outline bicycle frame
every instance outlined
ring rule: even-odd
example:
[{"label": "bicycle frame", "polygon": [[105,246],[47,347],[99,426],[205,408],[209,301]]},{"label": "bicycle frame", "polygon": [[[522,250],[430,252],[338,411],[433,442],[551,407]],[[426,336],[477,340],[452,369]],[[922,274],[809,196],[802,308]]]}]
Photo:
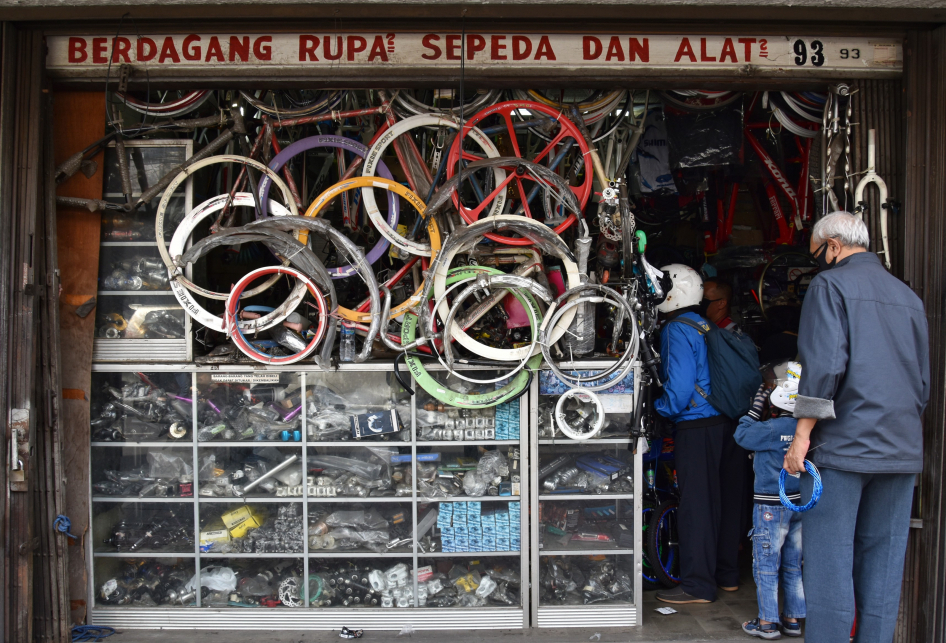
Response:
[{"label": "bicycle frame", "polygon": [[[763,178],[763,184],[778,232],[774,243],[781,245],[793,243],[795,233],[802,230],[805,222],[810,222],[811,218],[810,208],[812,203],[809,179],[810,158],[812,139],[803,139],[795,135],[795,143],[798,148],[801,170],[797,188],[792,186],[782,170],[754,134],[755,130],[770,129],[769,123],[747,123],[744,128],[744,136],[760,160],[767,173]],[[729,203],[724,205],[722,199],[717,202],[717,224],[715,237],[709,232],[704,234],[704,251],[710,254],[714,253],[732,237],[736,201],[740,185],[737,181],[730,186]],[[786,215],[779,200],[776,185],[789,201],[791,208],[791,221]]]}]

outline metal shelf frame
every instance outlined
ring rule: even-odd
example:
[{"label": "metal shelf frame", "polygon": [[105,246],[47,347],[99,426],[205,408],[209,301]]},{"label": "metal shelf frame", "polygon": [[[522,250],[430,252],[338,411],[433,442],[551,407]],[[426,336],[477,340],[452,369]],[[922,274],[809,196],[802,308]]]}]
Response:
[{"label": "metal shelf frame", "polygon": [[[202,452],[209,448],[251,448],[263,445],[299,449],[304,463],[310,448],[392,446],[410,448],[411,461],[416,463],[419,447],[479,446],[518,447],[520,454],[521,496],[502,496],[427,498],[418,494],[415,475],[411,496],[317,498],[308,496],[308,485],[303,485],[302,497],[262,497],[242,498],[201,496],[200,483],[195,475],[193,498],[164,498],[144,499],[95,496],[90,504],[90,524],[94,524],[92,507],[106,503],[183,502],[193,504],[194,550],[183,553],[118,553],[94,552],[92,545],[95,538],[86,539],[87,547],[90,623],[132,628],[204,628],[204,623],[221,622],[203,615],[218,614],[232,627],[248,629],[276,629],[290,627],[310,627],[316,629],[337,629],[339,618],[357,614],[361,626],[370,629],[390,629],[403,621],[419,629],[476,629],[529,628],[530,616],[529,510],[527,504],[529,496],[528,395],[520,397],[520,440],[418,442],[417,438],[417,397],[411,397],[410,441],[354,441],[320,442],[307,440],[307,413],[301,413],[301,442],[197,442],[198,374],[248,374],[263,372],[291,373],[299,377],[304,391],[310,382],[309,373],[323,373],[315,364],[274,367],[256,365],[228,365],[93,363],[93,373],[160,372],[190,374],[192,391],[192,434],[182,441],[116,442],[94,442],[95,447],[142,449],[190,449],[195,467]],[[304,577],[308,579],[310,561],[324,559],[387,559],[408,561],[416,571],[425,560],[445,558],[480,559],[519,557],[521,580],[519,607],[381,609],[368,607],[339,609],[314,608],[242,610],[202,606],[199,596],[194,607],[125,608],[95,606],[95,587],[105,580],[95,578],[95,560],[103,558],[176,558],[193,560],[199,586],[200,569],[212,561],[242,558],[297,559],[303,562]],[[201,506],[222,503],[262,504],[295,502],[301,504],[303,525],[308,526],[309,504],[402,503],[411,507],[412,525],[418,524],[420,507],[435,503],[475,501],[487,503],[520,502],[520,552],[422,552],[415,537],[409,549],[389,552],[309,550],[308,538],[304,538],[302,551],[281,553],[247,554],[201,553],[199,543]],[[394,371],[390,361],[343,365],[336,377],[363,372]],[[309,606],[308,583],[304,583],[305,589],[304,605]],[[413,580],[416,595],[416,573]]]},{"label": "metal shelf frame", "polygon": [[[531,622],[534,627],[543,628],[636,626],[641,624],[642,608],[642,533],[641,529],[642,455],[643,440],[639,441],[633,457],[633,494],[542,494],[538,474],[540,453],[552,447],[566,446],[580,448],[606,445],[613,447],[631,443],[630,438],[606,438],[578,441],[565,438],[538,439],[539,377],[533,380],[530,395],[530,448],[528,476],[530,480],[530,513],[534,518],[530,524],[531,562]],[[627,603],[582,605],[540,605],[540,558],[547,556],[586,556],[594,554],[633,556],[634,586],[632,601]],[[634,549],[612,547],[606,548],[599,544],[588,542],[571,542],[567,548],[551,547],[540,549],[538,545],[540,525],[538,515],[540,502],[574,501],[575,500],[613,500],[633,503]],[[565,366],[568,370],[593,370],[602,366],[600,362],[576,362]],[[639,363],[633,366],[634,400],[638,397],[641,367]]]},{"label": "metal shelf frame", "polygon": [[[128,363],[153,359],[159,354],[163,360],[191,362],[193,358],[192,337],[192,321],[189,315],[184,314],[184,336],[180,339],[146,339],[140,338],[118,339],[95,338],[93,344],[93,362],[101,362],[121,360]],[[127,154],[137,148],[183,148],[185,161],[193,155],[194,140],[186,139],[157,139],[129,140],[124,142]],[[134,297],[145,296],[149,298],[149,303],[165,305],[170,301],[176,303],[172,290],[109,291],[99,290],[96,297],[110,297],[119,296]],[[140,241],[101,241],[99,245],[103,248],[157,248],[157,241],[144,240]],[[186,215],[193,207],[193,180],[189,177],[173,198],[183,200],[183,211]],[[124,194],[104,191],[103,199],[122,199]],[[192,269],[188,267],[185,274],[190,278]],[[112,141],[108,147],[113,150],[116,145]],[[133,191],[132,197],[139,197],[139,193]],[[157,199],[151,203],[157,204]]]}]

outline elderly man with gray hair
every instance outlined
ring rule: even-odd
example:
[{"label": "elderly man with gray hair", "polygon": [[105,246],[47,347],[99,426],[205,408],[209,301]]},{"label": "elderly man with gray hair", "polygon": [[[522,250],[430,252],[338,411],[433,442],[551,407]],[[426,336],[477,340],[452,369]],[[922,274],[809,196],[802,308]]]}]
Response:
[{"label": "elderly man with gray hair", "polygon": [[[808,605],[805,638],[808,643],[847,641],[857,608],[857,642],[890,643],[895,630],[915,477],[921,471],[923,458],[921,420],[930,392],[928,330],[923,303],[906,285],[885,271],[878,256],[868,251],[868,229],[862,220],[846,212],[835,212],[815,223],[809,249],[821,267],[804,297],[799,334],[799,354],[803,370],[794,413],[797,423],[793,444],[785,455],[784,468],[790,473],[803,472],[806,453],[818,468],[824,485],[821,500],[803,516],[804,588]],[[812,495],[813,478],[802,474],[802,501]]]}]

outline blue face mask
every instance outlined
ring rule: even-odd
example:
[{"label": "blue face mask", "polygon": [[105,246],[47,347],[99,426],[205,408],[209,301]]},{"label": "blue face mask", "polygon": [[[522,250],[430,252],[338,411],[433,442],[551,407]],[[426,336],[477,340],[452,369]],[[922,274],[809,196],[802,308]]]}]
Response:
[{"label": "blue face mask", "polygon": [[828,242],[824,242],[812,255],[818,264],[820,271],[824,271],[829,270],[836,266],[837,262],[837,256],[830,263],[826,260],[826,256]]}]

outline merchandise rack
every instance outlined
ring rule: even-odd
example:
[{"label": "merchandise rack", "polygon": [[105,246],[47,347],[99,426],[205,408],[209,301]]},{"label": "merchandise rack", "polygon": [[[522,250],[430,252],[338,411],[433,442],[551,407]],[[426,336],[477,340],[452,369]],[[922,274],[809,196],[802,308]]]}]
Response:
[{"label": "merchandise rack", "polygon": [[[184,314],[184,336],[179,339],[159,339],[137,338],[105,339],[96,335],[93,341],[93,362],[133,362],[146,361],[189,362],[192,358],[191,337],[192,321],[189,315]],[[159,168],[154,172],[159,176],[163,174],[168,163],[172,167],[191,157],[193,153],[194,140],[188,139],[146,139],[124,141],[132,185],[132,198],[139,197],[138,165],[132,157],[136,150],[163,150],[169,154],[163,159],[139,159],[141,168],[146,175],[155,167]],[[98,290],[96,294],[97,300],[104,304],[114,297],[133,298],[145,297],[143,301],[149,304],[179,306],[172,289],[162,290]],[[100,241],[100,261],[102,252],[112,252],[112,249],[139,248],[145,251],[153,250],[157,258],[157,241]],[[188,178],[173,197],[182,200],[183,213],[190,212],[193,207],[193,192],[192,179]],[[124,195],[119,191],[108,190],[115,187],[107,179],[103,199],[110,202],[123,203]],[[105,156],[106,172],[117,172],[115,159]],[[115,154],[115,145],[113,141],[108,147],[108,155]],[[155,177],[146,176],[147,185],[153,184]],[[176,150],[181,150],[180,158],[172,158]],[[150,221],[153,228],[154,220],[153,215]],[[98,273],[102,279],[101,267]],[[157,206],[157,198],[152,205]],[[190,276],[191,267],[186,272]]]},{"label": "merchandise rack", "polygon": [[[529,463],[530,513],[532,520],[530,527],[531,561],[531,621],[534,627],[544,628],[583,627],[626,627],[640,625],[642,615],[642,534],[641,525],[642,501],[642,447],[646,448],[644,441],[639,441],[633,456],[633,493],[607,493],[555,494],[543,493],[539,478],[540,456],[554,450],[558,453],[572,448],[579,450],[601,446],[610,451],[631,449],[631,439],[627,437],[597,437],[580,441],[563,437],[539,438],[540,404],[542,397],[552,397],[540,394],[540,377],[534,377],[530,392],[530,446]],[[633,591],[631,600],[624,602],[598,603],[589,605],[541,604],[541,559],[547,556],[565,557],[592,556],[597,555],[622,557],[626,567],[632,569]],[[633,530],[633,548],[619,547],[617,543],[602,543],[541,539],[540,534],[540,503],[573,502],[582,500],[591,501],[614,500],[617,516],[623,510],[633,518],[630,525]],[[565,371],[601,369],[610,364],[593,361],[577,361],[560,365]],[[638,398],[641,367],[636,362],[632,370],[633,384],[632,402]]]},{"label": "merchandise rack", "polygon": [[[417,395],[411,396],[411,424],[403,423],[411,432],[411,441],[309,441],[307,433],[307,413],[302,412],[301,442],[224,441],[197,441],[197,395],[193,395],[192,433],[182,441],[92,442],[94,448],[191,449],[195,473],[201,448],[244,448],[267,445],[300,450],[305,463],[310,447],[362,447],[374,445],[410,447],[411,459],[416,465],[418,448],[430,446],[505,445],[519,448],[522,474],[520,496],[431,498],[418,494],[416,476],[412,475],[412,496],[365,498],[349,497],[309,498],[307,484],[302,484],[303,496],[294,498],[247,498],[247,504],[302,503],[303,534],[307,532],[309,504],[400,503],[411,506],[412,524],[417,526],[419,506],[432,502],[481,501],[485,503],[520,502],[520,551],[425,553],[419,550],[416,536],[409,549],[379,554],[372,551],[310,551],[307,537],[303,537],[303,551],[290,553],[210,554],[199,552],[200,507],[217,503],[244,503],[242,498],[200,497],[199,480],[195,474],[193,498],[156,498],[146,499],[92,496],[90,478],[90,523],[93,535],[86,539],[88,569],[89,623],[120,628],[207,629],[338,629],[342,623],[355,624],[362,629],[389,630],[409,625],[417,629],[516,629],[529,627],[529,550],[527,501],[529,497],[528,462],[528,394],[519,399],[520,427],[519,440],[429,441],[417,440]],[[195,607],[133,607],[96,605],[96,590],[106,578],[96,578],[96,561],[109,558],[156,559],[192,559],[198,577],[202,566],[221,559],[262,558],[303,561],[304,577],[308,579],[311,560],[347,558],[366,559],[383,558],[408,562],[415,571],[429,560],[448,558],[474,560],[489,557],[518,558],[521,582],[518,607],[442,608],[309,607],[308,582],[302,608],[279,608],[200,607],[199,595]],[[186,553],[112,552],[96,551],[93,505],[124,502],[176,503],[193,505],[194,549]],[[248,376],[260,372],[297,374],[303,387],[308,387],[322,371],[314,364],[276,367],[253,364],[225,365],[95,363],[92,368],[93,378],[108,373],[131,374],[135,372],[190,374],[192,391],[198,391],[198,377],[216,373]],[[342,378],[368,372],[394,373],[392,362],[369,362],[362,364],[342,364],[332,377]],[[417,578],[413,573],[414,591],[417,595]]]}]

